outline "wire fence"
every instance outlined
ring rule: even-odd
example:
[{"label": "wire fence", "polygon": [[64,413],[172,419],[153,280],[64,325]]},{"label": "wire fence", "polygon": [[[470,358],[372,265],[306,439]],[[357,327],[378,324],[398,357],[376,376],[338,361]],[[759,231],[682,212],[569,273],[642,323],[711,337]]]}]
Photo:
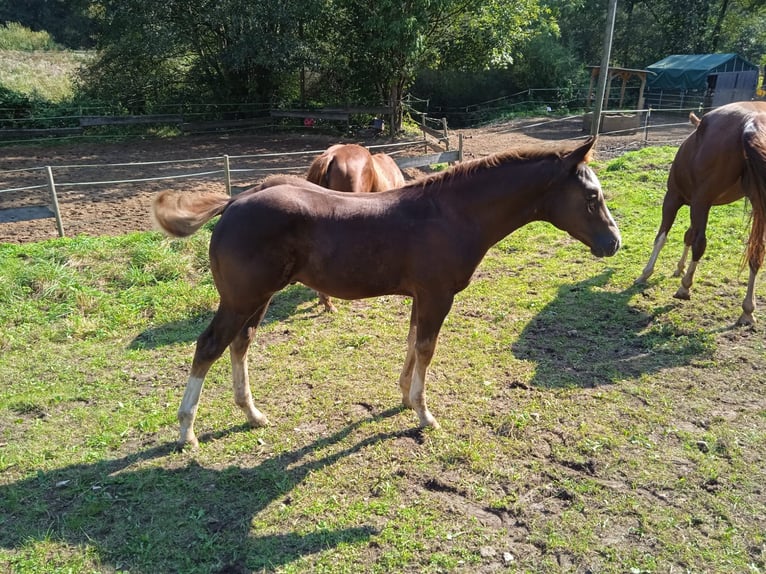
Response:
[{"label": "wire fence", "polygon": [[[77,201],[78,189],[93,188],[86,201],[92,201],[92,196],[99,196],[98,201],[124,201],[132,192],[125,191],[124,187],[141,185],[145,188],[141,193],[151,194],[160,189],[159,185],[182,188],[185,182],[194,182],[195,189],[201,185],[224,185],[227,191],[235,193],[254,185],[254,180],[275,173],[306,173],[313,157],[325,150],[313,150],[197,157],[167,160],[133,161],[106,164],[90,163],[72,163],[5,170],[0,171],[0,223],[56,217],[60,235],[65,234],[57,203],[57,189],[63,191],[71,201]],[[612,156],[649,145],[677,145],[693,130],[688,118],[689,112],[702,113],[708,111],[695,101],[692,107],[680,108],[673,106],[666,108],[605,110],[602,117],[599,146],[599,157]],[[567,114],[546,104],[531,118],[502,119],[483,123],[484,128],[507,134],[519,133],[534,138],[546,140],[578,139],[588,137],[592,119],[581,112]],[[384,151],[395,156],[402,153],[412,156],[415,149],[427,153],[444,145],[448,151],[456,131],[449,126],[446,117],[429,112],[420,112],[417,108],[431,109],[427,101],[409,98],[404,109],[419,123],[424,139],[391,144],[369,145],[370,149]],[[493,107],[497,109],[510,103],[502,98],[466,109],[466,113],[480,114]],[[518,100],[523,94],[515,94],[517,105],[522,106],[534,100]],[[535,104],[546,101],[536,94]],[[85,192],[79,192],[80,199],[85,199]],[[427,141],[428,133],[436,142]],[[102,222],[91,221],[97,228]]]},{"label": "wire fence", "polygon": [[[72,201],[85,200],[84,193],[77,194],[77,189],[94,188],[87,201],[119,201],[129,195],[142,194],[149,197],[161,188],[183,188],[183,181],[195,181],[194,189],[211,185],[225,190],[232,195],[251,187],[270,174],[305,174],[313,158],[322,153],[325,149],[313,149],[303,151],[214,156],[166,160],[136,161],[112,163],[78,163],[0,170],[0,224],[49,218],[55,218],[59,236],[64,236],[64,221],[58,203],[61,190],[68,194]],[[424,147],[423,139],[394,143],[366,146],[373,152],[384,151],[410,168],[440,162],[455,162],[461,159],[462,150],[446,151],[440,154],[418,154]],[[117,190],[133,185],[134,191],[125,193]],[[135,191],[136,184],[144,184],[140,192]],[[109,178],[97,177],[105,172],[111,174]]]}]

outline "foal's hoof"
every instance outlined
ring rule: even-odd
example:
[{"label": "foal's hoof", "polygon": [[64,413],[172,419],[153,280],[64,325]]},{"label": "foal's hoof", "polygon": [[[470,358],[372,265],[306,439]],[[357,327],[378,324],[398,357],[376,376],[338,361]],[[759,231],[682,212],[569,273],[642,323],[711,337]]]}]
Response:
[{"label": "foal's hoof", "polygon": [[176,443],[175,451],[180,452],[187,450],[197,450],[199,447],[199,443],[195,436],[190,439],[180,440]]},{"label": "foal's hoof", "polygon": [[427,415],[420,417],[420,428],[428,428],[439,429],[442,427],[435,418],[429,413]]},{"label": "foal's hoof", "polygon": [[270,425],[268,418],[259,410],[254,408],[251,413],[246,413],[247,419],[250,426],[252,429],[258,428],[265,427]]}]

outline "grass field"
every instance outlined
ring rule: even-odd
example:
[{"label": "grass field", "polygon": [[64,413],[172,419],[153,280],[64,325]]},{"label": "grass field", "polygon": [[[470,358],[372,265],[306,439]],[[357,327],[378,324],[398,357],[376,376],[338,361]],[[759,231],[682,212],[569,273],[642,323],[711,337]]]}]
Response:
[{"label": "grass field", "polygon": [[415,414],[401,409],[397,378],[404,356],[409,300],[393,297],[338,303],[338,314],[323,314],[312,291],[295,284],[276,296],[249,356],[255,403],[270,417],[271,427],[250,431],[232,399],[228,358],[218,361],[206,380],[196,426],[201,449],[176,452],[177,413],[197,337],[211,317],[218,299],[207,269],[208,227],[187,241],[173,241],[148,232],[113,238],[79,237],[26,245],[0,245],[0,571],[25,573],[441,572],[745,573],[766,571],[766,421],[764,313],[756,311],[757,328],[734,328],[748,277],[739,267],[749,218],[742,202],[712,210],[707,250],[688,303],[672,299],[678,280],[672,277],[689,212],[683,210],[648,287],[632,286],[650,254],[673,148],[648,148],[596,166],[625,245],[613,259],[595,260],[584,246],[547,224],[530,224],[494,246],[456,302],[443,328],[427,384],[431,409],[443,428],[417,432]]}]

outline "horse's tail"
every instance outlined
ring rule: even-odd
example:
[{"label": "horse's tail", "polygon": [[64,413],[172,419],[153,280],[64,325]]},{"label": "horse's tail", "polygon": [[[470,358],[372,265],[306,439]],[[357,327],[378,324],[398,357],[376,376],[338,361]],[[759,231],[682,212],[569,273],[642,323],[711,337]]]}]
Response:
[{"label": "horse's tail", "polygon": [[689,115],[689,120],[692,125],[696,127],[698,127],[701,121],[701,119],[692,112],[690,112]]},{"label": "horse's tail", "polygon": [[306,179],[310,182],[328,188],[330,168],[333,160],[334,159],[332,155],[325,153],[315,159],[310,166]]},{"label": "horse's tail", "polygon": [[217,192],[195,193],[180,193],[167,190],[159,193],[153,201],[151,214],[157,227],[172,237],[188,237],[194,233],[207,222],[215,216],[221,214],[228,206],[231,200],[228,195]]},{"label": "horse's tail", "polygon": [[749,120],[743,132],[743,142],[746,159],[746,166],[743,178],[743,188],[752,205],[752,225],[745,254],[745,258],[751,267],[759,268],[763,262],[766,242],[766,116],[757,116]]}]

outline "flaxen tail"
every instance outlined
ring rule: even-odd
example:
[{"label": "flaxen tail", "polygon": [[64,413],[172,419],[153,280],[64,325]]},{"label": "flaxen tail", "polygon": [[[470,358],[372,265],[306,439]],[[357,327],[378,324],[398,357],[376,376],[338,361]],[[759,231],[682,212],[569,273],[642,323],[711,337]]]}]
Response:
[{"label": "flaxen tail", "polygon": [[153,201],[151,214],[157,227],[172,237],[187,237],[193,234],[208,221],[225,210],[232,200],[228,195],[216,192],[198,193],[182,193],[170,191],[162,191]]},{"label": "flaxen tail", "polygon": [[306,179],[310,182],[327,188],[329,183],[328,176],[331,165],[334,160],[333,155],[325,153],[315,159],[310,166]]},{"label": "flaxen tail", "polygon": [[745,174],[743,176],[743,188],[752,206],[752,224],[745,257],[751,268],[758,269],[763,263],[766,239],[766,116],[762,115],[753,117],[746,126],[743,132],[743,143],[746,160]]},{"label": "flaxen tail", "polygon": [[690,112],[689,115],[689,120],[692,125],[696,127],[698,127],[701,121],[702,120],[693,113],[695,112]]}]

